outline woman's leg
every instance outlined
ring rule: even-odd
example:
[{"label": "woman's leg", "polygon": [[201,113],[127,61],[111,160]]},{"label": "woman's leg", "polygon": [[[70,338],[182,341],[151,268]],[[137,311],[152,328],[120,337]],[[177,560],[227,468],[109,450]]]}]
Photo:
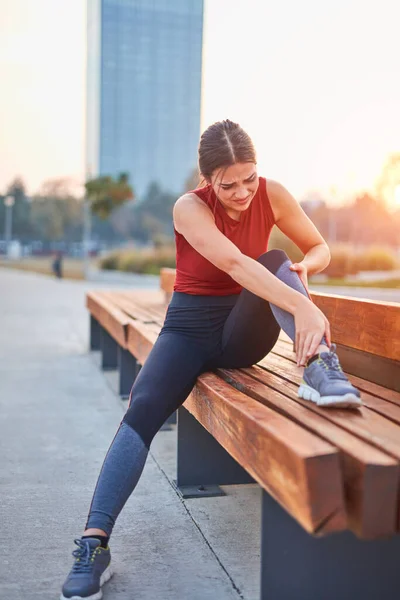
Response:
[{"label": "woman's leg", "polygon": [[181,335],[165,332],[160,335],[138,376],[132,389],[129,407],[123,419],[108,451],[97,482],[86,525],[85,536],[92,535],[93,528],[110,536],[117,517],[137,484],[144,467],[151,441],[166,419],[185,401],[191,390],[206,361],[206,350],[201,346]]},{"label": "woman's leg", "polygon": [[[231,368],[249,366],[259,361],[272,349],[279,335],[279,328],[283,329],[291,339],[295,341],[295,324],[293,315],[253,294],[247,290],[243,290],[225,324],[222,343],[223,349],[222,355],[217,359],[215,366],[227,367]],[[324,336],[321,341],[321,352],[308,361],[298,393],[301,398],[312,401],[321,406],[357,407],[361,405],[360,392],[349,382],[341,369],[334,345],[328,350]],[[289,269],[291,262],[282,250],[272,250],[262,255],[258,260],[279,279],[297,291],[309,297],[308,293],[297,273]]]},{"label": "woman's leg", "polygon": [[[295,327],[293,315],[274,305],[247,290],[243,289],[225,324],[222,339],[223,354],[217,361],[223,366],[231,365],[232,367],[249,366],[261,360],[274,346],[278,338],[281,327],[293,341],[295,338]],[[307,296],[307,292],[297,273],[289,269],[291,262],[284,251],[275,249],[262,255],[258,261],[277,277],[294,289]]]}]

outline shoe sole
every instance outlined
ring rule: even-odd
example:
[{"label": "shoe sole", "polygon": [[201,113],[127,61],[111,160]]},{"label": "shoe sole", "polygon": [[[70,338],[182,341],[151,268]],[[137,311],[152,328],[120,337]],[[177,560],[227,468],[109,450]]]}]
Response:
[{"label": "shoe sole", "polygon": [[103,594],[101,588],[112,576],[114,574],[111,568],[110,563],[101,576],[100,581],[100,589],[97,593],[90,596],[79,596],[75,595],[70,597],[65,597],[62,593],[59,600],[101,600]]},{"label": "shoe sole", "polygon": [[313,402],[318,406],[326,407],[347,408],[357,408],[363,405],[361,399],[353,393],[348,393],[344,395],[336,396],[321,396],[316,390],[305,384],[301,384],[298,391],[298,397]]}]

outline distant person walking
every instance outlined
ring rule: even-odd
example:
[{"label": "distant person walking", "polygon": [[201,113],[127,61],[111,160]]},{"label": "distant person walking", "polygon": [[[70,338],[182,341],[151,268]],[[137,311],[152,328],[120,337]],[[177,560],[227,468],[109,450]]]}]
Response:
[{"label": "distant person walking", "polygon": [[[306,368],[297,395],[320,406],[358,407],[361,403],[359,391],[350,384],[343,372],[330,337],[330,328],[327,318],[313,303],[307,292],[307,275],[321,271],[329,264],[330,256],[327,244],[300,206],[282,184],[258,175],[256,156],[252,141],[238,124],[227,120],[211,125],[201,136],[199,148],[199,166],[205,185],[181,196],[175,204],[173,216],[177,251],[177,273],[174,291],[161,332],[132,388],[129,405],[105,458],[96,486],[83,536],[76,540],[75,561],[62,589],[61,600],[75,598],[97,600],[102,597],[101,587],[112,575],[108,542],[117,518],[140,478],[152,440],[168,417],[185,401],[199,375],[211,369],[248,367],[261,360],[275,346],[281,327],[296,343],[297,364]],[[284,252],[278,249],[267,251],[269,235],[274,224],[302,250],[305,258],[294,266]]]},{"label": "distant person walking", "polygon": [[61,279],[63,275],[62,270],[62,261],[63,259],[62,252],[58,251],[56,254],[52,263],[52,269],[54,274],[57,278]]}]

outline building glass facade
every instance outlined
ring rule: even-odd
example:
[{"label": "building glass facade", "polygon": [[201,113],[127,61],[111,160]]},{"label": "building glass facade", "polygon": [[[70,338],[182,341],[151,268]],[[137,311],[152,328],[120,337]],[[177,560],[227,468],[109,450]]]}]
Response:
[{"label": "building glass facade", "polygon": [[185,180],[196,165],[200,126],[203,19],[203,0],[88,0],[87,113],[87,171],[92,176],[128,172],[137,196],[142,196],[151,182],[156,182],[165,190],[181,193]]}]

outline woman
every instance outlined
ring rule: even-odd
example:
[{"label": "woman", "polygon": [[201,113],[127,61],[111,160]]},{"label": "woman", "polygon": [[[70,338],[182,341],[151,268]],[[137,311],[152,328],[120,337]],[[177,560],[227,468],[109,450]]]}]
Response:
[{"label": "woman", "polygon": [[[129,406],[107,454],[97,483],[83,537],[76,540],[75,563],[63,587],[62,600],[74,597],[96,600],[101,597],[101,585],[111,577],[109,539],[116,519],[136,485],[142,472],[152,439],[165,421],[186,399],[200,373],[218,367],[237,368],[252,365],[265,356],[275,345],[281,327],[296,343],[297,365],[306,367],[298,395],[321,406],[355,407],[361,404],[359,392],[347,380],[340,367],[334,346],[330,341],[330,328],[326,317],[311,301],[307,292],[307,275],[321,271],[329,264],[330,256],[326,243],[296,201],[281,184],[258,176],[255,151],[250,138],[237,124],[227,120],[212,125],[202,135],[199,147],[199,168],[207,185],[184,195],[176,201],[173,214],[177,249],[177,274],[174,292],[162,330],[132,389]],[[266,251],[270,232],[274,223],[304,252],[304,260],[293,266],[281,250]]]}]

